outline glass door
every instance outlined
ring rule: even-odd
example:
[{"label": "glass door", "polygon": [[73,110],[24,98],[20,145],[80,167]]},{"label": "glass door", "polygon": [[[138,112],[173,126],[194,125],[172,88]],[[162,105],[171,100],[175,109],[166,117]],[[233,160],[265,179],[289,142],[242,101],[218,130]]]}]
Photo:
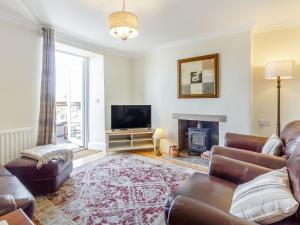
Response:
[{"label": "glass door", "polygon": [[68,132],[68,140],[73,143],[83,148],[84,144],[84,116],[84,81],[85,61],[83,57],[79,63],[71,66],[69,70],[69,99],[68,97],[69,114],[68,123],[69,121]]},{"label": "glass door", "polygon": [[67,148],[74,149],[85,147],[86,127],[86,97],[85,93],[86,89],[86,66],[87,58],[63,52],[57,51],[56,54],[56,110],[57,128],[56,126],[57,134],[57,144],[65,144]]}]

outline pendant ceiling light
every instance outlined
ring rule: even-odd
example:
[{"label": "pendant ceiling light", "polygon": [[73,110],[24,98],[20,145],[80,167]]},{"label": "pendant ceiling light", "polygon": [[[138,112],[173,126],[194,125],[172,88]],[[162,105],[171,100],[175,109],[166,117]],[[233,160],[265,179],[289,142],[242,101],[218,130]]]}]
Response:
[{"label": "pendant ceiling light", "polygon": [[125,0],[123,0],[123,10],[121,11],[115,12],[110,15],[109,18],[110,34],[115,37],[117,38],[121,38],[122,40],[126,40],[129,38],[133,38],[137,36],[138,34],[138,19],[136,15],[130,12],[126,12],[125,9]]}]

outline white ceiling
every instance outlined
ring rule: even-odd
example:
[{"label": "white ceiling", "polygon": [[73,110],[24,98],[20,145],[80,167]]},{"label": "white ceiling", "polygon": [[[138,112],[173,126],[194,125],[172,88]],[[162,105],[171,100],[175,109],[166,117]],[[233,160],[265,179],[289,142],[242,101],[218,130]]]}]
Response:
[{"label": "white ceiling", "polygon": [[108,24],[108,16],[113,12],[121,9],[122,5],[122,0],[0,0],[0,16],[13,17],[23,21],[30,21],[35,23],[52,25],[57,31],[78,39],[86,41],[103,48],[132,55],[136,55],[160,46],[168,45],[172,43],[187,40],[199,39],[207,37],[236,32],[253,28],[260,30],[275,26],[300,25],[300,0],[126,0],[126,9],[133,12],[139,17],[140,23],[140,32],[137,38],[126,41],[115,39],[109,35]]}]

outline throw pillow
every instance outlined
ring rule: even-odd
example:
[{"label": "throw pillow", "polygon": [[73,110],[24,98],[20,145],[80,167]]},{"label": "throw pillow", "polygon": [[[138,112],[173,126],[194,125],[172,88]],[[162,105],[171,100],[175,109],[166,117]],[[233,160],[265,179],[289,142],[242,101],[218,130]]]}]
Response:
[{"label": "throw pillow", "polygon": [[262,152],[264,154],[273,155],[275,156],[279,156],[280,155],[282,150],[283,150],[283,144],[281,140],[277,135],[273,134],[267,141],[263,147]]},{"label": "throw pillow", "polygon": [[238,217],[261,224],[272,224],[282,220],[292,215],[297,211],[299,204],[295,199],[291,191],[287,168],[286,167],[261,175],[248,182],[238,186],[234,193],[230,213]]}]

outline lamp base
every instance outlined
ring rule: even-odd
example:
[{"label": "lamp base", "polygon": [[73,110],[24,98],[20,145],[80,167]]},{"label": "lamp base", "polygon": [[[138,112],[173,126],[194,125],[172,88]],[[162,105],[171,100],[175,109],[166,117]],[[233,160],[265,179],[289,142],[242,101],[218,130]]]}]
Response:
[{"label": "lamp base", "polygon": [[156,156],[162,156],[162,154],[158,149],[156,152]]},{"label": "lamp base", "polygon": [[154,147],[155,155],[157,156],[161,156],[162,154],[160,150],[160,140],[158,139],[154,139]]}]

